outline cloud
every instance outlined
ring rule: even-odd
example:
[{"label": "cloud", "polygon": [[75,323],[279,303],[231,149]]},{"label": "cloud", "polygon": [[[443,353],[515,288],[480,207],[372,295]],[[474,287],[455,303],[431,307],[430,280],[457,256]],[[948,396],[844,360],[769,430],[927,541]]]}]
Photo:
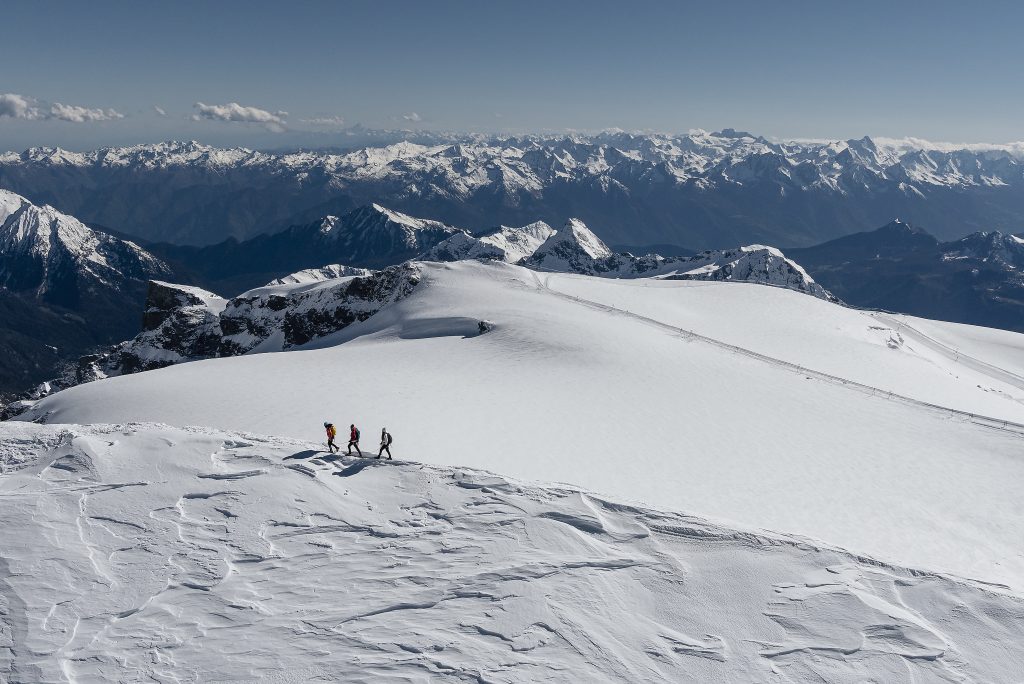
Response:
[{"label": "cloud", "polygon": [[324,117],[317,117],[306,119],[301,119],[300,122],[313,126],[327,128],[343,128],[345,124],[345,119],[340,116],[326,116]]},{"label": "cloud", "polygon": [[71,105],[66,105],[59,103],[54,103],[50,109],[51,118],[71,122],[80,123],[94,121],[103,121],[121,119],[125,116],[112,109],[93,109]]},{"label": "cloud", "polygon": [[412,122],[418,122],[422,121],[422,117],[418,113],[414,112],[410,112],[410,113],[403,115],[402,118],[407,121]]},{"label": "cloud", "polygon": [[40,111],[32,105],[32,100],[21,95],[10,93],[0,94],[0,117],[6,117],[32,120],[40,118]]},{"label": "cloud", "polygon": [[31,97],[12,93],[0,94],[0,117],[6,117],[27,120],[56,120],[77,123],[123,119],[124,115],[113,109],[90,108],[73,105],[67,105],[57,102],[50,104],[37,100]]},{"label": "cloud", "polygon": [[155,105],[152,106],[154,110],[159,116],[163,117],[167,117],[167,113],[164,109],[159,106]]},{"label": "cloud", "polygon": [[207,105],[201,102],[196,102],[195,107],[198,112],[191,117],[193,121],[207,120],[261,124],[273,132],[283,132],[287,129],[285,119],[289,112],[280,111],[272,112],[255,107],[241,105],[233,102],[222,105]]},{"label": "cloud", "polygon": [[959,143],[932,141],[915,137],[894,138],[879,136],[871,138],[880,148],[887,148],[897,153],[903,153],[916,150],[947,152],[966,151],[978,153],[991,152],[1005,152],[1018,158],[1024,158],[1024,141],[1001,143]]}]

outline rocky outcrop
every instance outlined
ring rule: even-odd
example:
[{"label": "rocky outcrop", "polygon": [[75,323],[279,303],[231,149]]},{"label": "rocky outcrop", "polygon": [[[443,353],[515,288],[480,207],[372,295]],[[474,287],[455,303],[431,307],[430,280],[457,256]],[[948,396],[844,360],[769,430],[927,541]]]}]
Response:
[{"label": "rocky outcrop", "polygon": [[59,376],[40,385],[3,410],[8,418],[26,409],[33,401],[56,391],[99,379],[151,370],[183,362],[245,354],[254,351],[282,351],[295,348],[343,330],[352,324],[366,320],[388,305],[409,295],[421,279],[416,263],[407,263],[378,271],[340,268],[339,273],[354,273],[329,279],[309,280],[308,274],[295,274],[227,300],[199,288],[155,281],[150,284],[143,320],[143,331],[134,338],[114,346],[102,353],[86,355],[64,366]]}]

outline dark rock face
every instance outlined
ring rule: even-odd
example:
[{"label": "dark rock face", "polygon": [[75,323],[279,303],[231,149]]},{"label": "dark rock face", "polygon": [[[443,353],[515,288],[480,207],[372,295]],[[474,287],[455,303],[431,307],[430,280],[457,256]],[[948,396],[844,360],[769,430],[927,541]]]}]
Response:
[{"label": "dark rock face", "polygon": [[60,376],[26,395],[25,399],[36,399],[54,391],[102,378],[147,371],[183,362],[244,354],[268,343],[280,332],[274,351],[287,350],[340,331],[355,323],[367,320],[384,307],[409,295],[421,280],[416,264],[407,263],[379,271],[329,279],[319,283],[296,283],[266,286],[227,300],[195,287],[158,282],[150,283],[144,318],[144,330],[133,339],[114,346],[102,354],[91,354],[65,365]]},{"label": "dark rock face", "polygon": [[10,192],[0,191],[0,359],[0,394],[20,391],[56,374],[60,365],[90,350],[125,338],[138,330],[138,312],[144,300],[147,279],[169,276],[169,266],[133,243],[92,230],[73,217],[61,213],[51,207],[39,207]]},{"label": "dark rock face", "polygon": [[194,275],[194,280],[219,290],[250,289],[285,274],[330,264],[344,264],[350,267],[383,268],[417,257],[448,238],[463,231],[439,222],[416,218],[372,204],[360,207],[342,216],[325,216],[309,223],[292,226],[281,232],[259,236],[240,242],[234,239],[201,248],[161,244],[150,247],[176,267],[180,273]]}]

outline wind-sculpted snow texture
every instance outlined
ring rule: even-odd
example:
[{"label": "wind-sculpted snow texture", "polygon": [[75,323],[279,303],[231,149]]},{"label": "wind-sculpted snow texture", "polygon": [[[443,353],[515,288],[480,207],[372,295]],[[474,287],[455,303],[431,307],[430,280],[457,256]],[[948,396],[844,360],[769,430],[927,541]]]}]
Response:
[{"label": "wind-sculpted snow texture", "polygon": [[609,244],[678,244],[694,249],[717,248],[724,244],[807,245],[882,225],[896,214],[929,227],[946,240],[974,230],[1016,230],[1024,216],[1024,173],[1018,149],[937,149],[866,138],[831,142],[770,141],[752,134],[727,129],[716,133],[697,131],[683,136],[610,133],[601,135],[439,138],[436,144],[399,143],[336,154],[312,152],[277,154],[175,142],[78,152],[43,147],[0,155],[0,185],[90,221],[158,241],[211,244],[231,236],[244,239],[376,202],[407,213],[478,229],[495,224],[520,225],[540,218],[554,225],[579,216]]},{"label": "wind-sculpted snow texture", "polygon": [[1024,600],[1004,590],[934,573],[897,567],[803,538],[718,524],[690,515],[628,505],[572,488],[539,487],[471,469],[326,458],[307,442],[203,429],[175,429],[160,425],[46,426],[6,423],[0,428],[0,679],[7,681],[329,681],[628,682],[649,681],[1008,682],[1024,671]]},{"label": "wind-sculpted snow texture", "polygon": [[406,297],[296,353],[251,354],[206,360],[84,384],[42,399],[20,419],[62,423],[146,421],[209,426],[306,438],[320,434],[322,421],[360,425],[365,439],[386,424],[404,453],[418,461],[473,466],[533,481],[568,482],[616,497],[815,538],[891,562],[1024,589],[1024,516],[1015,482],[1024,481],[1024,374],[1024,336],[990,329],[972,337],[964,326],[896,319],[847,308],[785,289],[743,283],[603,278],[538,272],[496,262],[420,263],[421,281]]}]

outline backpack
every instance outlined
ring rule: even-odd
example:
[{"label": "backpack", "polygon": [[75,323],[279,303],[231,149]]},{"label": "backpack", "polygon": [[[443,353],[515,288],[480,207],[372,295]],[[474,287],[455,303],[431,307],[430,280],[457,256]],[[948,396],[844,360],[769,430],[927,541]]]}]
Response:
[{"label": "backpack", "polygon": [[357,440],[357,442],[360,438],[360,432],[358,428],[356,428],[355,431],[355,440]]},{"label": "backpack", "polygon": [[387,440],[386,442],[389,447],[392,444],[393,440],[391,433],[387,433]]}]

